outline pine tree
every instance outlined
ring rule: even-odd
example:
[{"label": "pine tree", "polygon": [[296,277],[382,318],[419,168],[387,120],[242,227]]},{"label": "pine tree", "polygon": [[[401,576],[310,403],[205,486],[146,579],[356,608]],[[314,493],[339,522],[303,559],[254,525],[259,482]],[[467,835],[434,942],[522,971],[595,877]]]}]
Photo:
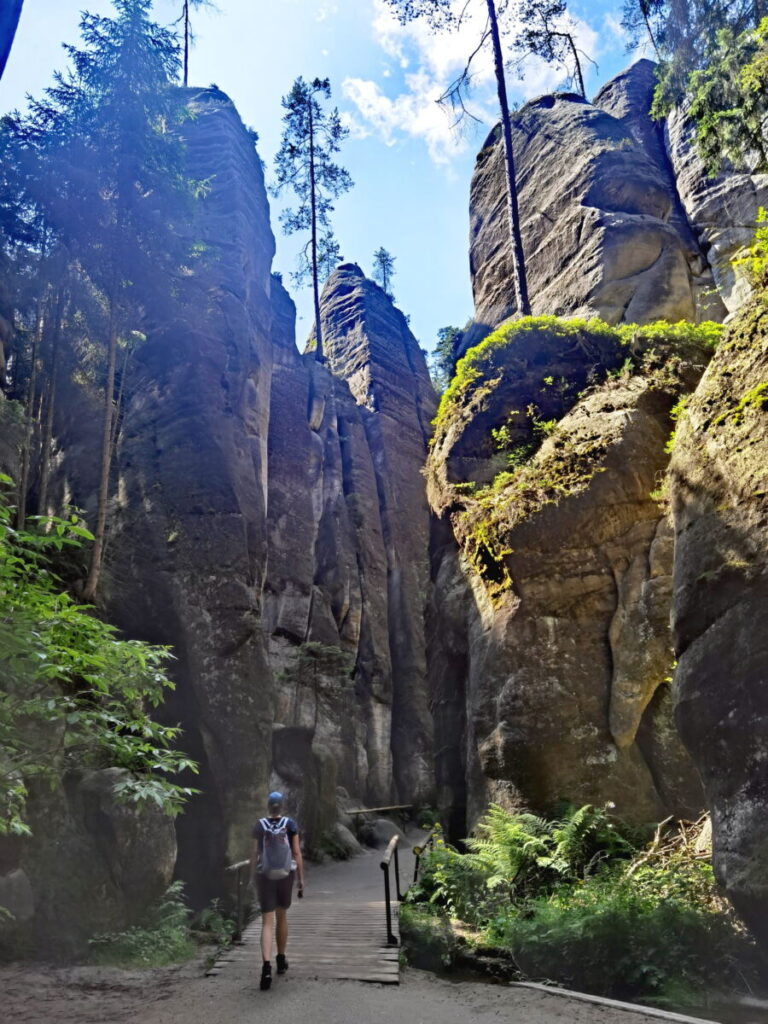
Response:
[{"label": "pine tree", "polygon": [[532,54],[551,64],[559,65],[568,69],[572,80],[576,83],[580,95],[586,100],[586,92],[581,61],[583,54],[576,45],[571,24],[566,20],[567,4],[564,0],[523,0],[518,11],[520,25],[514,41],[514,46],[525,54]]},{"label": "pine tree", "polygon": [[429,366],[431,379],[436,390],[441,393],[446,389],[454,373],[457,357],[457,352],[463,333],[460,328],[453,326],[447,326],[438,330],[437,334],[438,340],[430,358]]},{"label": "pine tree", "polygon": [[[447,96],[460,107],[460,114],[466,113],[461,92],[469,85],[471,60],[489,39],[492,47],[504,151],[508,216],[513,265],[513,284],[517,310],[520,315],[530,315],[531,310],[528,292],[526,268],[521,229],[510,114],[505,75],[505,64],[501,40],[501,31],[496,0],[477,0],[485,5],[488,20],[487,28],[474,52],[469,58],[464,71],[448,91]],[[457,13],[452,0],[385,0],[403,24],[424,18],[434,31],[457,29],[471,0]]]},{"label": "pine tree", "polygon": [[316,359],[324,362],[320,304],[321,260],[327,268],[330,253],[337,250],[330,223],[333,201],[352,187],[352,180],[347,170],[332,161],[350,132],[342,123],[337,109],[327,112],[321,105],[320,100],[331,98],[330,80],[315,79],[309,84],[299,77],[282,101],[284,111],[281,145],[275,159],[276,182],[272,193],[278,196],[284,188],[291,188],[298,201],[296,208],[282,211],[280,218],[285,234],[309,230],[310,238],[300,255],[300,267],[294,278],[299,283],[311,279],[314,296]]},{"label": "pine tree", "polygon": [[69,75],[59,75],[43,101],[32,103],[29,117],[20,129],[25,144],[46,170],[37,183],[35,199],[56,239],[82,267],[101,299],[106,355],[98,499],[93,551],[84,596],[93,600],[100,575],[106,535],[110,469],[115,440],[115,385],[120,342],[140,323],[146,309],[167,296],[189,249],[183,235],[192,185],[183,175],[183,150],[177,130],[182,114],[170,88],[180,66],[177,42],[171,33],[150,21],[151,0],[114,0],[115,18],[84,14],[81,22],[82,48],[67,47],[73,66]]},{"label": "pine tree", "polygon": [[182,0],[182,12],[178,20],[182,24],[183,46],[182,68],[183,72],[183,85],[188,88],[189,80],[189,61],[190,49],[195,40],[194,32],[192,32],[191,19],[192,10],[204,7],[215,9],[215,5],[209,0]]},{"label": "pine tree", "polygon": [[395,272],[394,268],[395,258],[384,247],[379,247],[373,255],[373,278],[381,287],[386,294],[391,298],[393,297],[390,290],[391,280]]}]

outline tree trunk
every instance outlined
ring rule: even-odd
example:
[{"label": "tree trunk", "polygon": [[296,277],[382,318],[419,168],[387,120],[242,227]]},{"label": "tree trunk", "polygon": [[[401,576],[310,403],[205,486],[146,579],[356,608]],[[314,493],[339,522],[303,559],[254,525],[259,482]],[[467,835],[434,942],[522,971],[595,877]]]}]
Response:
[{"label": "tree trunk", "polygon": [[18,491],[18,499],[16,523],[18,529],[23,529],[26,521],[27,493],[29,485],[30,465],[35,418],[34,409],[37,381],[37,360],[41,345],[45,320],[46,290],[44,290],[37,303],[35,330],[33,335],[30,370],[25,405],[25,425]]},{"label": "tree trunk", "polygon": [[310,193],[311,215],[311,262],[314,302],[316,345],[316,358],[318,362],[324,362],[324,358],[320,306],[317,251],[317,212],[316,193],[313,106],[314,101],[310,93],[309,104],[309,140],[310,162]]},{"label": "tree trunk", "polygon": [[645,3],[641,2],[640,7],[650,41],[653,47],[658,63],[662,60],[656,40],[652,28],[650,21],[647,7]]},{"label": "tree trunk", "polygon": [[586,100],[586,93],[581,64],[576,46],[573,38],[571,34],[567,33],[567,39],[571,49],[580,93],[582,98]]},{"label": "tree trunk", "polygon": [[184,0],[183,10],[184,28],[183,63],[183,81],[184,87],[188,87],[188,74],[189,68],[190,20],[189,0]]},{"label": "tree trunk", "polygon": [[112,448],[112,434],[114,415],[114,389],[118,335],[115,315],[114,300],[110,301],[108,365],[104,396],[104,411],[102,433],[100,479],[97,506],[97,520],[94,532],[94,542],[88,576],[83,593],[84,600],[94,601],[100,575],[105,541],[107,520],[107,509]]},{"label": "tree trunk", "polygon": [[517,309],[520,315],[530,315],[530,305],[528,295],[526,271],[521,231],[509,111],[499,30],[494,0],[487,0],[490,27],[493,47],[496,81],[501,114],[507,182],[507,194],[513,264],[513,279]]},{"label": "tree trunk", "polygon": [[2,78],[13,43],[23,5],[23,0],[5,0],[0,6],[0,78]]},{"label": "tree trunk", "polygon": [[60,289],[58,293],[51,346],[51,361],[49,371],[49,382],[45,423],[41,448],[41,465],[38,504],[38,515],[47,515],[48,492],[50,477],[50,466],[58,368],[59,342],[62,328],[65,300],[64,290]]}]

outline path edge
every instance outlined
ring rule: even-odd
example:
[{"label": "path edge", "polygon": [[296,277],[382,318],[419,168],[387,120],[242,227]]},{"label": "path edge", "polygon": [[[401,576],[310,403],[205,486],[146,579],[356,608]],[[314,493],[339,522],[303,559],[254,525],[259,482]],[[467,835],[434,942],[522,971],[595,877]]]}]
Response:
[{"label": "path edge", "polygon": [[560,996],[588,1003],[617,1009],[636,1014],[641,1013],[646,1016],[668,1021],[678,1022],[678,1024],[721,1024],[710,1018],[693,1017],[640,1004],[626,1002],[535,982],[511,982],[509,987],[523,988]]}]

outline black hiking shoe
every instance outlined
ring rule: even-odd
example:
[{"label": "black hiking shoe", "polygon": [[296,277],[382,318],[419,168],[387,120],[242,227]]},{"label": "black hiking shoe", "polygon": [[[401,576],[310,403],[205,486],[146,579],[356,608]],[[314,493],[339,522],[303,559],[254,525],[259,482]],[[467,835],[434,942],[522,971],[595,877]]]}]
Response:
[{"label": "black hiking shoe", "polygon": [[271,963],[265,962],[263,964],[260,983],[260,988],[262,991],[267,990],[271,987],[272,977]]},{"label": "black hiking shoe", "polygon": [[280,975],[285,974],[288,969],[288,962],[284,954],[278,953],[276,958],[277,968],[277,974]]}]

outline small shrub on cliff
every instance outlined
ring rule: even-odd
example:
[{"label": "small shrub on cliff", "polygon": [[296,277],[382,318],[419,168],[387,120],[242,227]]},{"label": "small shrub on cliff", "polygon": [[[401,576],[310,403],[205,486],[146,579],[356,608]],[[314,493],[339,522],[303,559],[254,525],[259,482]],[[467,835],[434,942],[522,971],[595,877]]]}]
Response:
[{"label": "small shrub on cliff", "polygon": [[[756,232],[753,242],[745,254],[733,260],[734,266],[743,266],[746,270],[750,281],[756,289],[762,292],[768,290],[768,210],[761,207],[758,212]],[[768,18],[766,22],[768,27]]]}]

